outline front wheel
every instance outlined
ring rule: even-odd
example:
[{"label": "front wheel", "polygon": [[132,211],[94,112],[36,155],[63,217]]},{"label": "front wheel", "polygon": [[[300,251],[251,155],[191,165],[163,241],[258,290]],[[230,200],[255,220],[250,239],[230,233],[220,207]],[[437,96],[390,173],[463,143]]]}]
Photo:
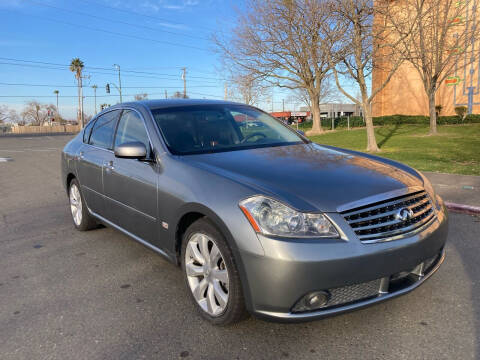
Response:
[{"label": "front wheel", "polygon": [[182,267],[187,286],[198,309],[204,318],[217,325],[227,325],[238,321],[246,315],[245,305],[239,275],[231,252],[223,236],[209,220],[202,218],[191,225],[184,234],[182,245]]},{"label": "front wheel", "polygon": [[69,186],[69,196],[70,208],[73,222],[75,226],[78,230],[83,231],[89,230],[95,228],[97,224],[94,218],[90,214],[87,208],[80,190],[80,185],[76,179],[72,179]]}]

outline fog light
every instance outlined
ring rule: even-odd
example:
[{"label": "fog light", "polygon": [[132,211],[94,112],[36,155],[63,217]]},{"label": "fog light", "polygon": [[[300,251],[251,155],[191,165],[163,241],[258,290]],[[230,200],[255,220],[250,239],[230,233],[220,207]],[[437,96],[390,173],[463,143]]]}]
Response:
[{"label": "fog light", "polygon": [[300,299],[295,305],[292,310],[294,312],[299,312],[310,311],[324,307],[327,305],[330,298],[330,293],[327,291],[317,291],[308,294]]}]

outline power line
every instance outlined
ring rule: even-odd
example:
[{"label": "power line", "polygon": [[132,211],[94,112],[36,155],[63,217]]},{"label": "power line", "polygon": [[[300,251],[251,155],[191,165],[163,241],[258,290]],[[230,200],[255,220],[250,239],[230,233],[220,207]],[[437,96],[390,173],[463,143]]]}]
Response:
[{"label": "power line", "polygon": [[42,6],[66,12],[97,19],[125,25],[138,28],[145,29],[158,32],[165,33],[187,37],[197,39],[205,40],[209,40],[208,38],[185,34],[180,33],[167,30],[160,30],[160,29],[138,24],[131,23],[119,20],[116,20],[104,17],[94,15],[80,11],[68,9],[63,8],[43,3],[41,3],[31,0],[27,0],[27,1],[39,6]]},{"label": "power line", "polygon": [[[37,61],[20,59],[12,58],[0,57],[0,60],[13,61],[25,63],[39,64],[42,65],[54,66],[60,69],[65,70],[69,70],[69,64],[50,63],[52,62]],[[127,68],[124,71],[122,68],[122,72],[126,73],[139,74],[152,75],[161,76],[178,77],[179,75],[163,73],[142,71],[134,70]],[[113,69],[105,67],[91,66],[85,66],[84,69],[86,70],[90,69],[107,71],[109,72],[104,74],[116,75]],[[212,80],[228,80],[223,78],[218,78],[202,76],[190,76],[189,78],[197,79]],[[8,63],[0,62],[0,64],[10,64]],[[178,70],[183,70],[180,66]],[[11,65],[17,65],[16,63]],[[89,71],[93,73],[95,72]]]},{"label": "power line", "polygon": [[[69,69],[62,67],[46,66],[35,64],[21,64],[5,62],[0,62],[0,65],[7,65],[29,67],[46,69],[55,70],[60,70],[64,71]],[[150,79],[172,81],[179,81],[182,79],[178,78],[169,77],[169,78],[152,75],[138,75],[124,74],[123,77],[143,78]],[[94,71],[88,70],[89,68],[85,66],[85,72],[94,74],[111,75],[113,76],[116,75],[113,70],[109,72],[103,71]],[[213,79],[209,80],[197,80],[193,79],[192,82],[201,83],[208,83],[213,84],[217,82],[217,81]],[[173,76],[172,74],[168,76]]]},{"label": "power line", "polygon": [[[38,98],[54,98],[57,96],[55,95],[0,95],[0,98],[33,98],[31,99]],[[102,97],[102,98],[113,97],[117,97],[118,95],[113,94],[109,94],[107,95],[96,95],[97,98]],[[62,98],[76,98],[79,96],[77,95],[60,95],[57,97]],[[191,94],[204,96],[215,97],[220,97],[213,95],[209,94],[197,93],[189,93]],[[148,96],[164,96],[164,93],[147,93]],[[96,96],[94,95],[83,95],[84,98],[93,98]],[[136,94],[125,94],[122,96],[134,96],[138,94]]]},{"label": "power line", "polygon": [[[21,83],[6,83],[0,82],[0,86],[22,86],[41,87],[64,88],[77,88],[77,85],[63,85],[43,84]],[[122,86],[122,88],[139,89],[166,89],[164,88],[172,89],[179,88],[182,86],[145,86],[140,85],[136,86]],[[219,86],[211,85],[206,85],[208,86],[200,85],[194,85],[189,87],[206,88],[216,88]],[[85,89],[89,86],[84,86]]]},{"label": "power line", "polygon": [[46,21],[67,25],[75,27],[76,29],[81,28],[93,31],[105,33],[116,36],[129,38],[146,41],[150,41],[156,43],[179,47],[188,48],[196,50],[205,51],[209,51],[207,49],[189,45],[177,43],[161,40],[143,37],[135,35],[127,34],[93,27],[69,22],[56,19],[53,19],[36,15],[26,14],[21,13],[25,16],[36,18]]},{"label": "power line", "polygon": [[[155,16],[143,14],[142,13],[130,10],[118,8],[113,6],[109,6],[104,4],[99,4],[99,3],[86,0],[79,0],[82,2],[87,3],[116,11],[143,17],[153,19],[159,21],[165,21],[170,24],[176,24],[188,26],[189,24],[173,21],[171,19],[163,18]],[[202,28],[211,31],[216,31],[216,29],[209,27],[204,26],[196,25],[197,28]]]}]

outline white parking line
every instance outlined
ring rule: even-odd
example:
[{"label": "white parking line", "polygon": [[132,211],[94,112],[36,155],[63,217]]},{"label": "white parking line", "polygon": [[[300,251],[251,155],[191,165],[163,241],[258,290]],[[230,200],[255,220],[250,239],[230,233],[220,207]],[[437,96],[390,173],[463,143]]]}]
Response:
[{"label": "white parking line", "polygon": [[19,150],[1,149],[0,150],[2,152],[9,152],[18,153],[22,153],[30,151],[35,152],[41,152],[58,151],[62,149],[58,148],[49,148],[41,149],[25,148],[27,149]]}]

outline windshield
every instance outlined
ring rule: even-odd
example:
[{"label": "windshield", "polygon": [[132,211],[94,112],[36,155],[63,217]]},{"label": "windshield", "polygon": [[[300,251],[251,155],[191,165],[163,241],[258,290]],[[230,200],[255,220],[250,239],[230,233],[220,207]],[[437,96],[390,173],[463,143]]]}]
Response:
[{"label": "windshield", "polygon": [[296,144],[305,142],[298,134],[267,114],[252,107],[239,105],[200,105],[179,108],[153,109],[152,113],[171,152],[175,154],[191,154],[238,150],[250,148],[277,146]]}]

